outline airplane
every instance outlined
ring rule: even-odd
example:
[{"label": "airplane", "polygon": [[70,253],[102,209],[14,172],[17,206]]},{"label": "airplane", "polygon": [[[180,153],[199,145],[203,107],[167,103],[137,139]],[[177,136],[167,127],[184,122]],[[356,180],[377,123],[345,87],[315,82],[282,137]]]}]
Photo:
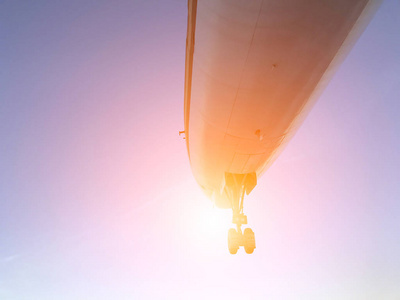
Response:
[{"label": "airplane", "polygon": [[228,230],[228,249],[231,254],[235,254],[242,245],[246,253],[251,254],[256,249],[255,234],[251,228],[245,228],[242,232],[242,225],[247,225],[247,217],[244,213],[244,195],[249,195],[262,175],[274,161],[297,130],[337,69],[370,21],[382,1],[368,0],[188,0],[188,15],[186,47],[184,98],[184,130],[179,133],[184,133],[192,172],[197,182],[206,195],[220,208],[233,209],[232,223],[237,226]]}]

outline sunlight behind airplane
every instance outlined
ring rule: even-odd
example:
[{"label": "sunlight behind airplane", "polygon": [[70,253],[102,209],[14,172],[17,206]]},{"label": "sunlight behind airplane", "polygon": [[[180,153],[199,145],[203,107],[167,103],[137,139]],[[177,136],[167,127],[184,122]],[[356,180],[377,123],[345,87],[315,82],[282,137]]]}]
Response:
[{"label": "sunlight behind airplane", "polygon": [[251,192],[262,174],[271,164],[296,131],[340,63],[345,57],[370,20],[381,1],[355,0],[327,0],[323,1],[301,0],[282,1],[278,0],[201,0],[188,0],[188,23],[186,53],[184,118],[186,142],[192,171],[199,185],[218,207],[233,209],[233,222],[238,228],[228,230],[228,244],[230,253],[235,254],[242,245],[248,254],[255,250],[255,238],[252,230],[248,227],[242,232],[241,225],[248,223],[243,211],[243,195]]}]

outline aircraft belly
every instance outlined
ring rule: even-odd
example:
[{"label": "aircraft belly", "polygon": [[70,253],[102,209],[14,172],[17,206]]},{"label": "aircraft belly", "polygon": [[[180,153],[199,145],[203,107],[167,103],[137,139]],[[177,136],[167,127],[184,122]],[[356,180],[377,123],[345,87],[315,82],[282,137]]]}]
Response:
[{"label": "aircraft belly", "polygon": [[191,165],[195,177],[201,186],[209,195],[222,192],[225,172],[242,174],[255,172],[258,178],[271,163],[285,144],[294,133],[329,79],[339,62],[349,50],[352,44],[366,22],[360,22],[360,15],[372,15],[364,9],[370,6],[367,0],[293,1],[226,1],[204,0],[197,3],[196,23],[194,49],[192,60],[190,98],[185,95],[185,101],[190,101],[190,110],[186,111],[185,126],[187,133],[187,142]]}]

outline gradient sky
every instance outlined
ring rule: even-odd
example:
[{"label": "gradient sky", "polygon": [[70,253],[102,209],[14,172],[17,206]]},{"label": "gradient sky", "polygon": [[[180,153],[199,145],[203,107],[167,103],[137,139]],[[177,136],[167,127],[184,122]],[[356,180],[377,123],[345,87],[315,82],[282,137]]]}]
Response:
[{"label": "gradient sky", "polygon": [[214,209],[193,179],[184,142],[177,134],[183,127],[183,91],[187,6],[186,1],[0,1],[0,300],[171,299],[400,299],[400,1],[385,0],[372,21],[336,74],[299,131],[276,162],[263,176],[245,204],[245,210],[256,235],[257,248],[253,255],[246,255],[242,249],[233,257],[227,250],[227,231],[230,225],[230,211]]}]

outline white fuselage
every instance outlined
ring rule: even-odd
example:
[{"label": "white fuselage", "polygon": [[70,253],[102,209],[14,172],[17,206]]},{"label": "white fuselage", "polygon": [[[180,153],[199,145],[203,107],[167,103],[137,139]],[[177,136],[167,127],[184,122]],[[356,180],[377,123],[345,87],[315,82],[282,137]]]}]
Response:
[{"label": "white fuselage", "polygon": [[185,89],[185,128],[191,167],[197,182],[219,207],[231,207],[224,193],[224,177],[226,172],[238,174],[255,173],[259,177],[273,161],[286,142],[290,139],[332,75],[335,69],[348,52],[370,19],[377,6],[376,1],[360,0],[264,0],[201,0],[189,2],[189,10]]}]

